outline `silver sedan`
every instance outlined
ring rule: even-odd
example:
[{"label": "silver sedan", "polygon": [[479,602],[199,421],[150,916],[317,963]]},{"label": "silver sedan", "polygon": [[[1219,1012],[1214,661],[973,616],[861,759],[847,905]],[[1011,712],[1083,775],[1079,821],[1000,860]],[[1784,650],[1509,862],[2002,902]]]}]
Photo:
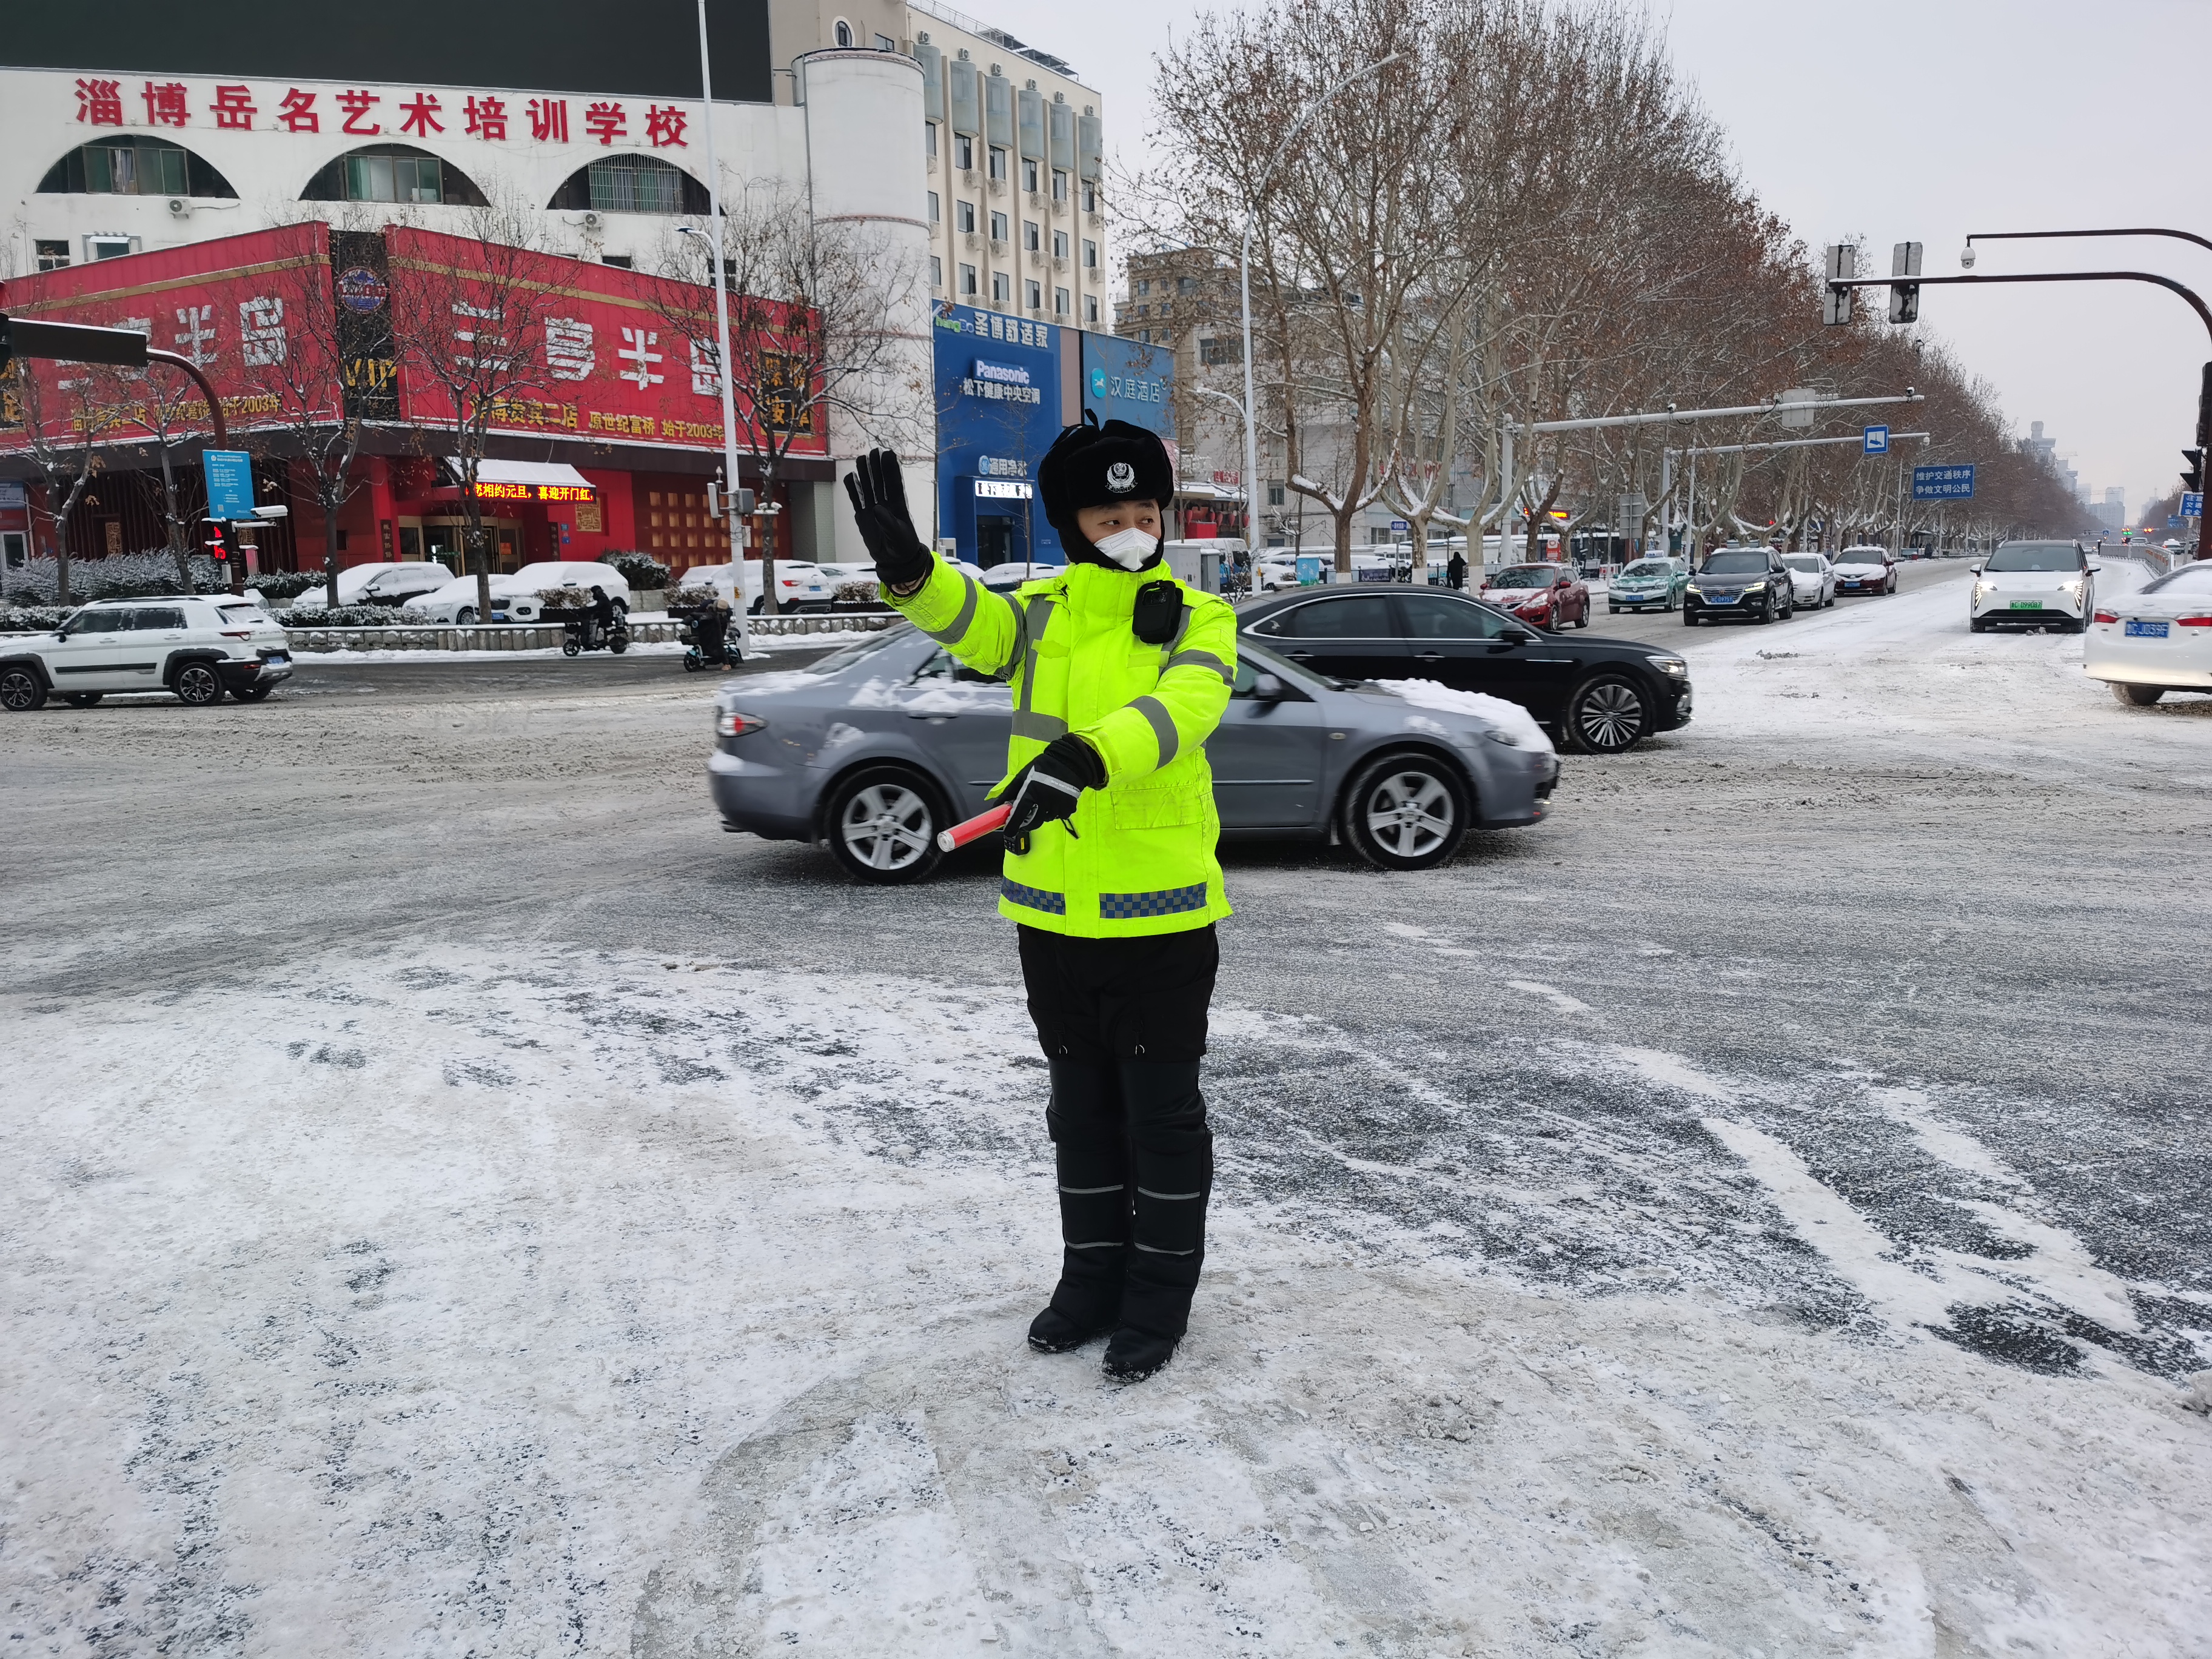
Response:
[{"label": "silver sedan", "polygon": [[[975,674],[919,631],[903,623],[801,668],[727,680],[717,692],[710,789],[726,830],[823,844],[856,878],[879,884],[924,878],[938,862],[937,832],[979,811],[1005,776],[1012,700],[1006,684]],[[1342,838],[1383,869],[1424,869],[1452,856],[1468,830],[1533,824],[1543,817],[1560,769],[1551,744],[1519,708],[1418,681],[1391,689],[1318,677],[1245,640],[1229,710],[1207,746],[1224,838]]]}]

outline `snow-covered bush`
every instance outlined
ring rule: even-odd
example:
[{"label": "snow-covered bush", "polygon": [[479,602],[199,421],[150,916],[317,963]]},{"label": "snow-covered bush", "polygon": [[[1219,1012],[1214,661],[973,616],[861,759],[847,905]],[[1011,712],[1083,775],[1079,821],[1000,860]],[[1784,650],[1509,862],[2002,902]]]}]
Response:
[{"label": "snow-covered bush", "polygon": [[872,578],[841,582],[835,591],[835,601],[849,604],[865,604],[876,602],[878,598],[878,584]]},{"label": "snow-covered bush", "polygon": [[588,610],[592,603],[592,596],[580,587],[572,585],[540,590],[538,596],[546,612]]},{"label": "snow-covered bush", "polygon": [[268,573],[252,579],[248,585],[259,592],[264,598],[272,601],[293,598],[309,592],[325,588],[326,579],[324,573],[319,570]]},{"label": "snow-covered bush", "polygon": [[286,629],[302,629],[401,625],[407,621],[391,607],[378,605],[330,606],[296,605],[283,611],[278,619]]},{"label": "snow-covered bush", "polygon": [[719,595],[710,586],[693,585],[678,588],[668,593],[665,601],[666,606],[670,611],[711,605]]},{"label": "snow-covered bush", "polygon": [[[96,559],[70,562],[70,598],[75,604],[92,599],[175,593],[179,587],[175,556],[164,548]],[[58,592],[58,562],[51,557],[33,557],[22,568],[10,568],[3,574],[6,599],[12,603],[54,604]],[[228,579],[213,560],[201,553],[188,556],[195,592],[210,592],[228,590]]]},{"label": "snow-covered bush", "polygon": [[66,608],[49,606],[16,607],[0,605],[0,632],[42,631],[56,628],[74,607]]},{"label": "snow-covered bush", "polygon": [[658,591],[666,587],[671,568],[643,553],[633,550],[611,550],[599,556],[599,562],[609,565],[623,576],[632,589]]}]

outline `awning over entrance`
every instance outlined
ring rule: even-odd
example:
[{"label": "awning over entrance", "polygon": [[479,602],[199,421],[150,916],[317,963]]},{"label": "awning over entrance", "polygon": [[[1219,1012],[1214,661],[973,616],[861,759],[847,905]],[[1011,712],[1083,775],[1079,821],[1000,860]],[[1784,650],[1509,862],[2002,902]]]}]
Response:
[{"label": "awning over entrance", "polygon": [[[481,499],[561,501],[590,501],[596,499],[596,489],[582,474],[568,464],[555,462],[528,462],[485,459],[477,463],[477,495]],[[462,471],[458,459],[448,457],[445,464],[458,483]]]}]

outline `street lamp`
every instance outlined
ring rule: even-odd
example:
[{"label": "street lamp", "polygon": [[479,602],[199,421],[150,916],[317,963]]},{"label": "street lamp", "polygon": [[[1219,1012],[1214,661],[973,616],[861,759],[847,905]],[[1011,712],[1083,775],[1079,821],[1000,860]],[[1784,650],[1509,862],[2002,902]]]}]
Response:
[{"label": "street lamp", "polygon": [[1256,483],[1258,475],[1255,404],[1249,270],[1249,254],[1260,204],[1271,181],[1295,140],[1327,101],[1347,88],[1404,58],[1400,52],[1370,64],[1342,77],[1312,100],[1285,135],[1254,191],[1243,233],[1240,262],[1246,496],[1248,542],[1257,537]]},{"label": "street lamp", "polygon": [[[709,203],[711,261],[717,325],[717,351],[724,439],[726,522],[729,530],[735,604],[732,608],[739,637],[739,658],[750,654],[750,634],[745,623],[744,530],[734,507],[739,484],[731,343],[726,293],[723,216],[720,207],[706,0],[698,0],[697,14],[704,125],[704,161]],[[774,607],[763,581],[763,609]],[[700,234],[693,227],[678,227],[689,234]]]}]

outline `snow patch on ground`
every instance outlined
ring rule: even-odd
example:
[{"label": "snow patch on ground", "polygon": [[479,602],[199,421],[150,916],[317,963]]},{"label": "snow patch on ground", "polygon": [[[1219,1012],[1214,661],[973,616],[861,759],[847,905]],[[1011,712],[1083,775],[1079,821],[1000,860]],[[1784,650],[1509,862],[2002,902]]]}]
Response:
[{"label": "snow patch on ground", "polygon": [[[1091,1351],[1043,1358],[1021,1342],[1057,1261],[1042,1064],[1010,988],[813,976],[618,955],[418,947],[306,961],[229,994],[7,1000],[13,1044],[0,1157],[15,1176],[0,1262],[0,1607],[25,1654],[714,1653],[1221,1655],[2188,1653],[2212,1625],[2212,1432],[2165,1382],[2119,1364],[2043,1376],[1929,1337],[1957,1297],[1750,1115],[1762,1091],[1659,1053],[1571,1045],[1516,1056],[1507,1073],[1574,1079],[1624,1059],[1649,1087],[1733,1104],[1706,1119],[1751,1212],[1778,1217],[1778,1264],[1826,1263],[1879,1316],[1869,1328],[1810,1326],[1667,1269],[1610,1290],[1524,1272],[1468,1245],[1481,1211],[1571,1242],[1592,1181],[1615,1166],[1662,1218],[1709,1199],[1674,1189],[1662,1141],[1589,1130],[1534,1107],[1561,1141],[1559,1182],[1509,1156],[1471,1170],[1425,1148],[1429,1119],[1489,1139],[1515,1102],[1375,1053],[1322,1019],[1222,1008],[1209,1086],[1225,1130],[1215,1232],[1193,1334],[1173,1366],[1140,1389],[1108,1388]],[[1388,1138],[1298,1115],[1302,1136],[1275,1127],[1285,1079],[1347,1079]],[[1458,1205],[1465,1225],[1401,1203],[1352,1203],[1353,1184]],[[1295,1157],[1327,1164],[1335,1182],[1291,1180]],[[1638,1219],[1608,1205],[1596,1237]]]}]

